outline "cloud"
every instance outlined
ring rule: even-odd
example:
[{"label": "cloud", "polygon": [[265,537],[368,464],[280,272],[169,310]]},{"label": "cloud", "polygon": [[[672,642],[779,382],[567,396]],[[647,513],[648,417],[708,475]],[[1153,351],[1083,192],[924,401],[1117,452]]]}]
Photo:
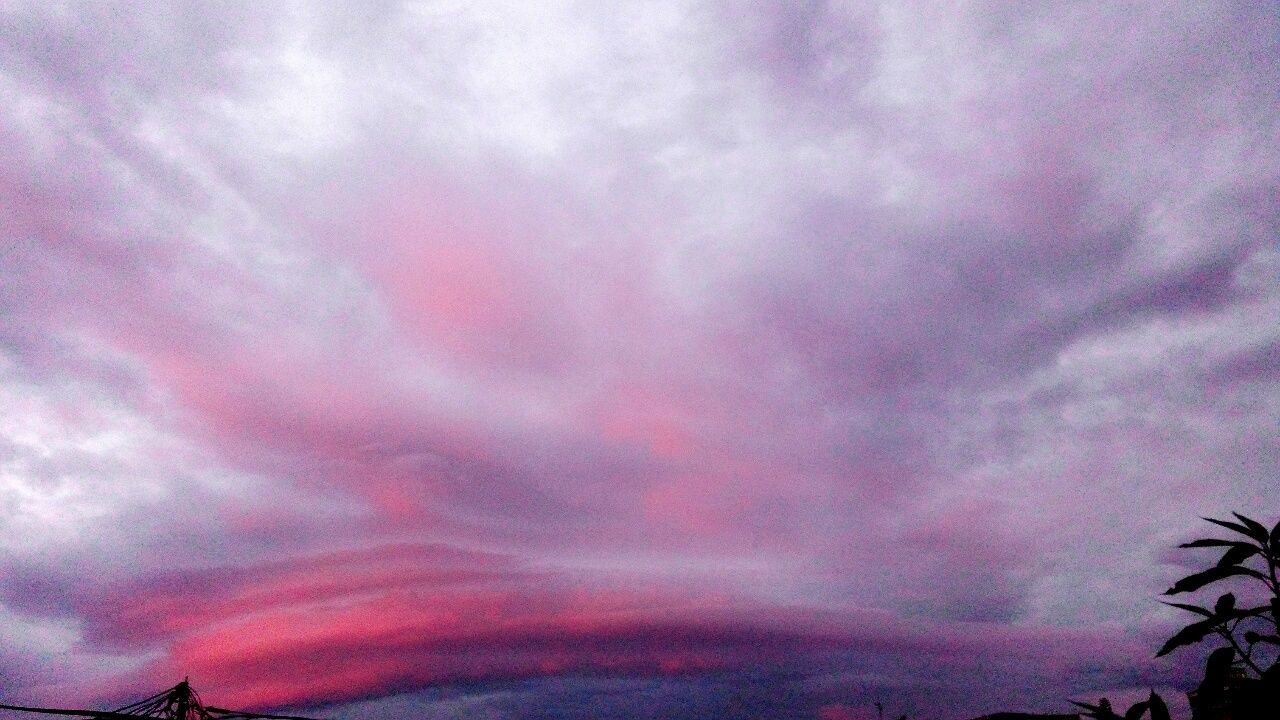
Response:
[{"label": "cloud", "polygon": [[1276,426],[1276,273],[1275,17],[1248,3],[1174,9],[816,2],[776,7],[674,2],[597,9],[568,4],[375,2],[306,8],[187,5],[161,15],[129,6],[14,5],[0,15],[0,244],[0,544],[0,628],[66,627],[64,667],[43,649],[0,664],[46,667],[54,681],[21,672],[10,693],[59,689],[73,666],[103,698],[190,670],[230,705],[366,701],[412,692],[378,711],[535,717],[594,707],[598,717],[646,717],[680,708],[722,716],[864,717],[876,693],[899,692],[915,711],[1049,707],[1072,692],[1186,680],[1186,669],[1142,661],[1170,620],[1150,598],[1168,584],[1167,554],[1199,516],[1234,509],[1275,516]]}]

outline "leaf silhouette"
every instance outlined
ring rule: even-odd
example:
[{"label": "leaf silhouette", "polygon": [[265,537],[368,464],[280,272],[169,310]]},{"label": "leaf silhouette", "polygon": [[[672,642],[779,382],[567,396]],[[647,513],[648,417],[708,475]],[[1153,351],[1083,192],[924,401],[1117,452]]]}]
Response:
[{"label": "leaf silhouette", "polygon": [[1171,720],[1168,708],[1161,696],[1153,691],[1151,691],[1148,702],[1151,718],[1151,720]]},{"label": "leaf silhouette", "polygon": [[1124,716],[1124,720],[1139,720],[1146,712],[1149,705],[1149,701],[1142,701],[1131,706]]},{"label": "leaf silhouette", "polygon": [[1208,570],[1185,577],[1164,593],[1170,595],[1193,591],[1213,582],[1233,576],[1250,576],[1266,581],[1266,577],[1259,572],[1250,568],[1234,565],[1213,567]]},{"label": "leaf silhouette", "polygon": [[1217,566],[1237,565],[1255,554],[1259,553],[1259,548],[1250,544],[1244,543],[1238,543],[1226,551]]},{"label": "leaf silhouette", "polygon": [[1199,606],[1165,601],[1161,601],[1163,604],[1198,614],[1207,617],[1213,617],[1213,612],[1205,608]]},{"label": "leaf silhouette", "polygon": [[1262,617],[1271,612],[1271,608],[1268,606],[1260,606],[1252,608],[1235,610],[1233,614],[1234,618]]},{"label": "leaf silhouette", "polygon": [[1222,622],[1215,617],[1193,623],[1183,628],[1168,640],[1157,653],[1155,657],[1161,657],[1180,647],[1197,643],[1214,630]]},{"label": "leaf silhouette", "polygon": [[1233,512],[1234,516],[1241,521],[1247,529],[1250,536],[1264,545],[1269,541],[1269,533],[1266,527],[1257,521],[1237,513]]},{"label": "leaf silhouette", "polygon": [[1251,538],[1256,539],[1253,533],[1246,526],[1233,522],[1206,517],[1207,518],[1201,518],[1209,522],[1234,531]]},{"label": "leaf silhouette", "polygon": [[1178,546],[1180,548],[1197,548],[1204,547],[1231,546],[1241,543],[1238,541],[1226,540],[1211,538],[1201,538],[1187,543],[1183,543]]},{"label": "leaf silhouette", "polygon": [[[1086,710],[1086,717],[1094,718],[1097,720],[1121,720],[1119,715],[1113,712],[1108,705],[1093,705],[1086,703],[1074,701],[1069,701],[1073,704]],[[1105,697],[1102,702],[1106,702]]]}]

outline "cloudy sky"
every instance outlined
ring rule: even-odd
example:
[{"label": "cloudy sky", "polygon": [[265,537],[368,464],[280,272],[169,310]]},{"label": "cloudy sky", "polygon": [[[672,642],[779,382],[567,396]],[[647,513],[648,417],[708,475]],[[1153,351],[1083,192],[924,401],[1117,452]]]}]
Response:
[{"label": "cloudy sky", "polygon": [[1154,599],[1200,558],[1170,548],[1200,533],[1199,515],[1280,515],[1280,13],[1268,2],[453,2],[116,4],[0,2],[0,701],[121,705],[189,676],[208,702],[225,707],[301,708],[332,718],[772,718],[869,720],[879,699],[889,714],[949,720],[1000,710],[1066,710],[1066,699],[1188,689],[1200,654],[1151,659],[1179,617]]}]

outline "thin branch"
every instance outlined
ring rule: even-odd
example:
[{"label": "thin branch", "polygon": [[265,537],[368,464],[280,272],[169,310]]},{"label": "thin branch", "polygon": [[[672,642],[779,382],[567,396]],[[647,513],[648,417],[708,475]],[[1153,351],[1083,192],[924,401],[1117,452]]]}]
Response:
[{"label": "thin branch", "polygon": [[1267,563],[1270,577],[1270,588],[1274,597],[1272,604],[1271,622],[1280,634],[1280,578],[1278,578],[1280,567],[1280,557],[1271,551],[1270,543],[1261,543],[1262,554]]},{"label": "thin branch", "polygon": [[1236,641],[1232,634],[1224,628],[1219,628],[1218,633],[1229,642],[1236,652],[1249,667],[1260,676],[1263,672],[1244,651]]},{"label": "thin branch", "polygon": [[1264,550],[1264,556],[1267,562],[1270,579],[1270,590],[1280,598],[1280,580],[1277,575],[1277,558],[1268,551]]}]

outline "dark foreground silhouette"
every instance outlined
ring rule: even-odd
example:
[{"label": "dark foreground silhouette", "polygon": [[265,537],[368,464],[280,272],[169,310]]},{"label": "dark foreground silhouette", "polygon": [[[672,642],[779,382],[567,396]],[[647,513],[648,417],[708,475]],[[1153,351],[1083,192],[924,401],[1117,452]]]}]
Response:
[{"label": "dark foreground silhouette", "polygon": [[132,704],[110,711],[47,708],[6,705],[0,704],[0,709],[32,713],[93,718],[103,720],[135,720],[140,717],[174,720],[253,720],[262,719],[285,720],[317,720],[300,716],[274,715],[230,710],[204,705],[199,696],[190,686],[189,682],[185,680],[175,686]]},{"label": "dark foreground silhouette", "polygon": [[1079,712],[1071,712],[1067,715],[1039,715],[1034,712],[996,712],[996,714],[979,717],[974,717],[974,720],[1080,720],[1080,716]]},{"label": "dark foreground silhouette", "polygon": [[1228,539],[1205,538],[1182,544],[1182,548],[1225,548],[1225,552],[1215,566],[1177,581],[1165,594],[1170,595],[1192,592],[1230,578],[1243,578],[1256,588],[1260,584],[1266,590],[1253,596],[1262,598],[1255,607],[1238,607],[1236,596],[1231,591],[1219,596],[1212,608],[1182,603],[1166,603],[1199,616],[1196,620],[1171,637],[1156,655],[1161,656],[1181,647],[1197,644],[1209,637],[1217,637],[1228,644],[1209,653],[1203,681],[1189,696],[1194,720],[1274,720],[1280,717],[1280,552],[1280,521],[1269,530],[1263,524],[1234,512],[1237,522],[1205,518],[1209,522],[1234,532]]},{"label": "dark foreground silhouette", "polygon": [[[1245,598],[1262,600],[1254,607],[1239,607],[1235,593],[1225,592],[1210,607],[1174,602],[1165,603],[1195,615],[1196,619],[1173,635],[1157,652],[1156,657],[1215,638],[1226,643],[1208,654],[1203,680],[1188,696],[1193,720],[1280,720],[1280,521],[1269,530],[1262,523],[1234,512],[1235,520],[1204,519],[1233,533],[1229,538],[1203,538],[1178,546],[1191,549],[1214,548],[1226,551],[1213,566],[1178,580],[1164,595],[1190,593],[1233,578],[1248,580],[1256,589]],[[176,720],[315,720],[310,718],[229,710],[205,705],[186,680],[176,686],[127,706],[108,711],[63,709],[0,705],[0,709],[34,713],[113,720],[135,720],[140,717]],[[1152,690],[1148,698],[1119,713],[1105,697],[1096,704],[1074,702],[1085,717],[1100,720],[1172,720],[1164,699]],[[1082,714],[1042,715],[1018,713],[995,713],[975,720],[1078,720]],[[883,719],[883,705],[876,703],[878,714]]]},{"label": "dark foreground silhouette", "polygon": [[[1226,550],[1214,565],[1179,580],[1164,594],[1169,596],[1192,592],[1232,578],[1241,578],[1265,590],[1249,594],[1262,599],[1256,607],[1238,607],[1236,595],[1230,591],[1220,595],[1211,607],[1175,602],[1165,603],[1195,615],[1197,619],[1173,635],[1157,652],[1158,657],[1213,637],[1227,644],[1209,653],[1202,682],[1188,696],[1193,720],[1280,720],[1280,538],[1280,521],[1269,530],[1261,522],[1234,512],[1235,520],[1203,519],[1234,534],[1226,538],[1203,538],[1178,546],[1182,548],[1214,548]],[[1135,704],[1122,714],[1116,711],[1105,697],[1096,704],[1074,702],[1086,717],[1101,720],[1171,720],[1162,696],[1152,691],[1148,699]]]}]

